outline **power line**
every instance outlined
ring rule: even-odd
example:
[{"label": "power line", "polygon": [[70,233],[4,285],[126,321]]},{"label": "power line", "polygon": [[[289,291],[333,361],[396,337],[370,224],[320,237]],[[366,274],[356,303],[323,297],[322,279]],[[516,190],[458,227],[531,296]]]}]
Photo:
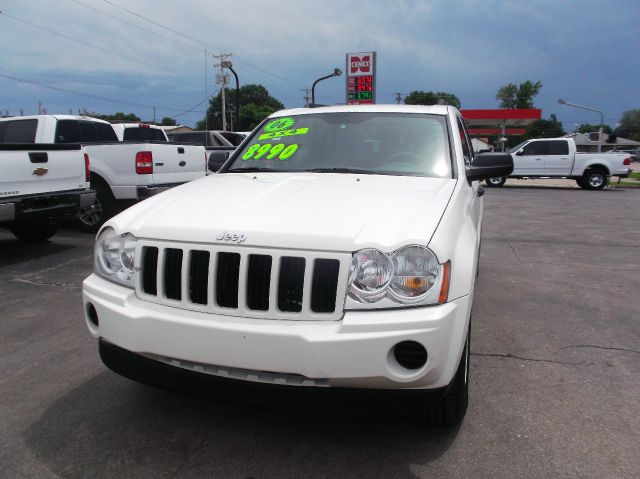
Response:
[{"label": "power line", "polygon": [[[171,118],[175,118],[174,119],[189,113],[193,112],[193,110],[204,103],[208,99],[203,99],[201,102],[191,108],[171,117]],[[197,112],[200,113],[202,112]]]},{"label": "power line", "polygon": [[72,0],[73,2],[93,11],[97,12],[109,17],[118,21],[134,27],[145,32],[150,33],[166,40],[168,40],[183,46],[197,51],[201,51],[201,49],[192,45],[178,41],[178,40],[168,37],[149,29],[144,28],[137,24],[133,23],[111,14],[99,9],[93,7],[82,2],[78,0]]},{"label": "power line", "polygon": [[[122,10],[128,13],[175,34],[181,36],[201,45],[204,47],[208,46],[211,50],[221,50],[201,40],[185,34],[146,17],[138,13],[128,9],[109,0],[102,0],[106,3]],[[246,59],[238,55],[234,55],[236,59],[240,60],[250,68],[284,82],[288,83],[297,87],[305,87],[302,84],[295,82],[264,69],[258,66]]]},{"label": "power line", "polygon": [[106,3],[120,9],[125,11],[128,13],[146,21],[166,30],[183,37],[188,39],[203,46],[203,47],[207,46],[205,43],[199,40],[163,25],[144,16],[108,0],[102,0]]},{"label": "power line", "polygon": [[1,11],[0,14],[19,22],[44,31],[67,39],[76,43],[93,48],[97,49],[104,52],[127,59],[127,60],[139,63],[155,68],[177,74],[184,75],[184,72],[173,70],[141,60],[127,56],[88,42],[82,41],[70,36],[50,29],[13,16]]},{"label": "power line", "polygon": [[116,103],[127,104],[132,106],[136,106],[144,108],[154,108],[154,106],[162,110],[173,111],[183,111],[179,109],[162,106],[154,105],[149,105],[131,101],[91,94],[65,88],[57,87],[22,78],[0,72],[0,77],[23,83],[37,86],[48,89],[80,96],[87,97],[107,102]]}]

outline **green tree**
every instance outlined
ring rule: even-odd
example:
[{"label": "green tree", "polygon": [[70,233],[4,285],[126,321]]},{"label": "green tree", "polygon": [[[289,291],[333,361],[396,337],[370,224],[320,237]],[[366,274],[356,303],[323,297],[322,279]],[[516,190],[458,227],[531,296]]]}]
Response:
[{"label": "green tree", "polygon": [[554,138],[562,136],[566,134],[563,128],[562,123],[558,121],[555,114],[551,114],[548,120],[544,119],[538,120],[527,127],[526,139],[537,138]]},{"label": "green tree", "polygon": [[528,80],[516,86],[514,83],[509,83],[500,87],[495,99],[500,100],[500,108],[513,109],[525,109],[534,108],[533,98],[538,94],[543,84],[539,81],[534,83]]},{"label": "green tree", "polygon": [[408,105],[433,105],[437,104],[441,101],[446,104],[451,105],[457,108],[461,108],[461,103],[459,99],[455,94],[444,92],[439,92],[427,91],[429,92],[415,90],[410,92],[404,99],[404,103]]},{"label": "green tree", "polygon": [[615,132],[620,136],[638,141],[640,141],[640,109],[633,109],[624,112],[622,117],[620,121],[620,126]]},{"label": "green tree", "polygon": [[80,112],[81,115],[88,116],[105,120],[111,122],[139,122],[142,120],[138,116],[133,113],[116,112],[115,114],[102,114],[88,111],[85,109]]},{"label": "green tree", "polygon": [[[600,125],[584,124],[580,124],[577,130],[578,133],[588,133],[595,132],[599,131]],[[603,125],[603,132],[607,134],[612,134],[613,132],[612,128],[608,125]]]},{"label": "green tree", "polygon": [[164,126],[173,126],[177,125],[177,123],[175,119],[170,117],[164,117],[163,119],[162,117],[161,125]]},{"label": "green tree", "polygon": [[[233,124],[233,129],[237,131],[244,131],[251,130],[267,116],[276,111],[284,108],[284,105],[277,99],[269,95],[268,91],[264,86],[256,84],[249,84],[241,87],[239,92],[240,100],[239,120]],[[204,119],[196,123],[196,129],[203,130],[207,128],[212,129],[222,129],[221,107],[222,103],[221,96],[221,91],[218,94],[210,99],[209,106],[206,113],[208,122],[207,126]],[[226,108],[229,113],[227,117],[229,121],[233,114],[235,120],[235,89],[225,88],[225,98]]]}]

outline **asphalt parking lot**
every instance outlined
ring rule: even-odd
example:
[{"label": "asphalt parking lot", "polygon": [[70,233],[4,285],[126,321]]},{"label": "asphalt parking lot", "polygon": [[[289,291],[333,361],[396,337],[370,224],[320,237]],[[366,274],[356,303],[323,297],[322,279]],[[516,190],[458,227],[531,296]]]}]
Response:
[{"label": "asphalt parking lot", "polygon": [[474,297],[470,399],[469,411],[461,427],[451,430],[427,426],[394,410],[385,415],[351,415],[333,412],[294,411],[227,403],[176,394],[133,383],[105,369],[97,356],[96,343],[85,329],[81,305],[81,280],[91,272],[93,236],[65,228],[48,243],[34,246],[19,243],[7,232],[0,230],[0,365],[0,476],[13,478],[86,477],[214,477],[218,478],[313,477],[640,477],[640,190],[589,191],[552,187],[509,186],[486,191],[480,275]]}]

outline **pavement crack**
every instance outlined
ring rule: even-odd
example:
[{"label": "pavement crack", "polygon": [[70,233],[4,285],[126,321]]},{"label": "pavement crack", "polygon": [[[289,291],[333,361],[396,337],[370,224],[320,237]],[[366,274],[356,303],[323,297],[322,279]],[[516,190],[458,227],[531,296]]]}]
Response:
[{"label": "pavement crack", "polygon": [[510,353],[503,354],[499,353],[482,353],[472,352],[471,356],[490,357],[502,358],[511,359],[515,359],[525,361],[544,363],[548,363],[565,365],[576,366],[586,364],[586,361],[576,362],[568,362],[555,360],[535,358],[532,358],[514,355]]},{"label": "pavement crack", "polygon": [[523,262],[519,257],[516,252],[514,246],[509,242],[506,243],[512,251],[513,254],[516,259],[519,263],[521,263]]},{"label": "pavement crack", "polygon": [[574,345],[566,346],[559,349],[561,350],[572,349],[591,348],[596,349],[613,351],[630,352],[640,354],[640,350],[637,350],[625,348],[611,347],[602,346],[596,345],[584,344],[582,345]]},{"label": "pavement crack", "polygon": [[78,285],[71,285],[62,283],[58,283],[39,281],[31,280],[20,278],[15,278],[10,281],[16,282],[39,286],[62,287],[64,288],[79,289],[82,287]]}]

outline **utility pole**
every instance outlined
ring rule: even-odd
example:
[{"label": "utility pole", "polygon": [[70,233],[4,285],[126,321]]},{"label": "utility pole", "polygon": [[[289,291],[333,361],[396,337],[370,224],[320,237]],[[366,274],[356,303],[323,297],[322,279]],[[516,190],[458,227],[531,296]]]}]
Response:
[{"label": "utility pole", "polygon": [[207,48],[205,48],[204,53],[205,78],[205,130],[208,130],[208,108],[209,104],[208,93],[208,70],[207,61],[208,57]]},{"label": "utility pole", "polygon": [[225,96],[226,80],[224,72],[224,64],[232,57],[232,53],[222,53],[219,55],[213,55],[213,58],[218,59],[219,63],[214,66],[220,69],[220,82],[222,86],[221,94],[222,106],[222,127],[223,131],[226,131],[226,109]]},{"label": "utility pole", "polygon": [[397,104],[399,104],[401,103],[403,94],[398,92],[399,93],[395,93],[395,97]]},{"label": "utility pole", "polygon": [[42,101],[38,101],[38,114],[41,115],[42,113]]},{"label": "utility pole", "polygon": [[303,97],[305,106],[308,105],[311,99],[310,92],[311,89],[309,88],[304,88],[300,90],[306,93],[305,94]]}]

